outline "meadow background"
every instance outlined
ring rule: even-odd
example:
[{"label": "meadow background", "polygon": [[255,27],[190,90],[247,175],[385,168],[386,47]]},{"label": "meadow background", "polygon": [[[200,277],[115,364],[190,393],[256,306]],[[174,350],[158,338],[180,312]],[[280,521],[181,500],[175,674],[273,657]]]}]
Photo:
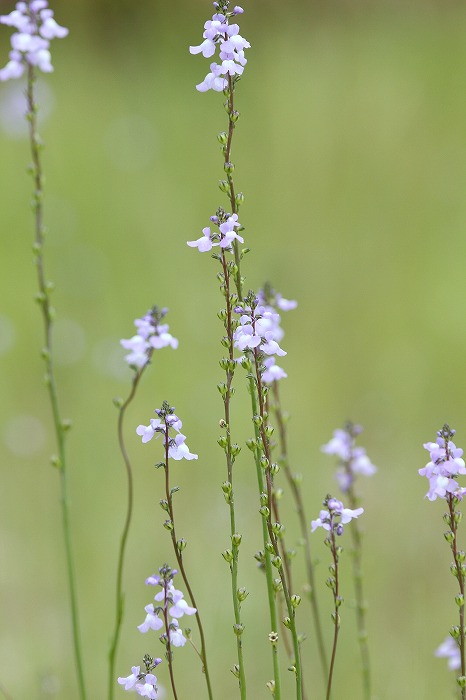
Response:
[{"label": "meadow background", "polygon": [[[460,1],[385,2],[245,0],[240,32],[253,44],[236,99],[241,115],[233,150],[237,187],[247,195],[240,217],[251,253],[245,260],[246,289],[268,281],[300,307],[284,316],[287,379],[280,389],[293,418],[289,424],[292,467],[301,472],[309,519],[316,517],[325,493],[336,490],[333,459],[319,448],[348,417],[366,427],[360,440],[380,472],[359,485],[364,496],[365,564],[375,695],[378,699],[447,697],[453,685],[444,662],[432,654],[457,619],[449,549],[443,539],[443,503],[423,500],[428,484],[416,474],[429,455],[421,448],[447,420],[457,431],[457,446],[466,445],[466,274],[466,7]],[[179,534],[189,539],[186,560],[204,619],[216,696],[237,698],[236,681],[228,670],[235,662],[228,568],[219,553],[229,544],[228,510],[219,487],[226,476],[223,453],[216,444],[221,408],[218,392],[221,325],[215,315],[221,305],[213,260],[186,247],[225,198],[216,188],[223,169],[215,134],[227,127],[220,94],[195,92],[208,69],[208,60],[188,54],[188,44],[198,44],[212,5],[203,0],[119,2],[82,0],[52,4],[58,21],[71,29],[68,39],[53,44],[54,74],[41,79],[39,88],[46,177],[47,274],[56,284],[56,349],[62,412],[75,423],[68,440],[72,522],[89,698],[105,698],[108,642],[113,624],[115,558],[125,507],[125,472],[116,444],[116,411],[111,398],[128,394],[131,376],[118,341],[133,334],[132,322],[154,303],[171,308],[167,321],[181,346],[157,352],[127,418],[127,441],[135,467],[136,507],[126,571],[127,605],[117,671],[124,676],[145,652],[161,653],[159,642],[136,631],[151,596],[143,580],[172,556],[158,501],[162,494],[162,475],[151,467],[159,458],[158,443],[142,446],[134,431],[165,398],[175,405],[198,461],[172,466]],[[15,699],[76,698],[57,473],[48,463],[55,449],[40,357],[42,335],[32,254],[31,183],[24,170],[30,158],[23,122],[23,83],[0,84],[0,680]],[[243,534],[239,582],[252,592],[243,607],[250,698],[268,698],[265,682],[271,677],[264,583],[252,556],[261,546],[254,465],[246,448],[237,463],[239,529]],[[357,700],[361,694],[348,552],[342,593],[346,598],[333,696]],[[311,633],[303,648],[310,699],[324,696],[307,603],[302,601],[298,625]],[[187,647],[176,655],[181,698],[202,698],[205,690],[195,657]],[[232,437],[240,443],[250,436],[249,401],[238,373]],[[324,586],[328,555],[318,531],[312,538],[330,646],[330,591]],[[289,544],[299,536],[291,502],[284,501]],[[0,63],[6,63],[10,31],[0,31]],[[9,12],[14,4],[0,0],[0,12]]]}]

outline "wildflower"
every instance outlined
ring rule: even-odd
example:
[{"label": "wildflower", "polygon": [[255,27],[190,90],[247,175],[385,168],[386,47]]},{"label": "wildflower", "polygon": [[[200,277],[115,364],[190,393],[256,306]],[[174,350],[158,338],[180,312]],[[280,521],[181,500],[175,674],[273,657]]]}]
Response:
[{"label": "wildflower", "polygon": [[158,616],[159,611],[155,609],[153,604],[150,604],[146,606],[145,605],[146,617],[144,621],[138,628],[141,633],[146,633],[150,629],[157,631],[163,626],[163,622]]},{"label": "wildflower", "polygon": [[169,310],[165,308],[159,310],[156,305],[141,318],[134,321],[136,327],[138,332],[132,338],[120,340],[120,345],[131,352],[124,357],[131,368],[138,370],[142,369],[149,361],[154,349],[159,349],[169,346],[175,349],[178,347],[178,340],[169,333],[169,325],[160,323]]},{"label": "wildflower", "polygon": [[5,67],[0,70],[0,82],[21,77],[28,66],[35,66],[44,72],[52,72],[51,55],[49,49],[52,38],[62,38],[68,35],[68,29],[57,24],[53,17],[54,13],[48,6],[47,0],[33,0],[28,2],[17,2],[16,9],[9,14],[0,16],[0,23],[13,27],[18,30],[11,37],[11,45],[12,49],[9,54],[9,61]]},{"label": "wildflower", "polygon": [[221,63],[214,62],[210,64],[210,71],[202,82],[196,86],[198,91],[205,92],[211,89],[220,92],[228,88],[228,79],[224,76],[229,76],[233,79],[243,73],[247,60],[244,55],[244,50],[250,47],[250,43],[239,34],[239,24],[229,24],[229,19],[244,12],[240,6],[235,6],[232,11],[228,11],[229,2],[224,0],[220,3],[214,3],[214,7],[220,11],[215,13],[204,25],[203,40],[200,44],[189,48],[191,54],[201,54],[206,58],[213,58],[218,48]]},{"label": "wildflower", "polygon": [[247,349],[252,350],[257,348],[267,356],[276,355],[283,356],[287,354],[279,345],[276,338],[283,334],[277,323],[278,314],[270,311],[265,307],[259,304],[258,298],[250,293],[244,305],[236,307],[235,311],[241,314],[240,323],[234,334],[234,346],[242,352]]},{"label": "wildflower", "polygon": [[169,634],[170,638],[170,643],[175,647],[180,647],[185,645],[187,641],[183,634],[181,629],[179,628],[179,624],[177,619],[173,619],[170,624]]},{"label": "wildflower", "polygon": [[153,700],[156,700],[158,696],[157,693],[157,685],[156,687],[157,680],[156,676],[152,674],[146,674],[144,681],[144,683],[136,684],[136,690],[140,696],[149,698]]},{"label": "wildflower", "polygon": [[362,431],[362,427],[348,422],[344,429],[338,429],[334,431],[332,439],[321,448],[323,453],[337,455],[340,459],[340,465],[337,471],[336,477],[340,487],[343,492],[347,492],[352,485],[357,474],[361,474],[365,476],[372,476],[377,470],[368,457],[365,448],[355,446],[355,439]]},{"label": "wildflower", "polygon": [[449,659],[448,660],[448,668],[451,670],[458,670],[461,666],[461,656],[460,649],[456,640],[449,635],[435,651],[435,656]]},{"label": "wildflower", "polygon": [[211,235],[210,227],[207,227],[202,230],[203,236],[198,239],[194,241],[188,241],[187,244],[191,247],[197,247],[200,252],[206,252],[211,250],[213,246],[217,246],[220,244],[213,242],[212,233]]},{"label": "wildflower", "polygon": [[125,690],[130,690],[134,688],[139,679],[140,673],[140,666],[135,666],[131,668],[132,674],[125,678],[123,677],[118,677],[118,684],[123,685]]},{"label": "wildflower", "polygon": [[455,431],[450,429],[446,424],[437,434],[437,439],[435,443],[431,442],[426,443],[422,446],[430,453],[430,462],[423,468],[417,471],[422,476],[426,476],[429,481],[429,490],[426,495],[429,500],[434,501],[437,497],[446,498],[448,493],[454,495],[462,500],[465,490],[459,487],[456,477],[461,474],[462,475],[466,474],[465,462],[462,458],[463,450],[456,447],[451,438],[455,435]]},{"label": "wildflower", "polygon": [[237,214],[228,214],[219,208],[217,215],[211,217],[211,222],[218,224],[219,232],[211,231],[211,227],[205,227],[202,231],[203,235],[199,239],[186,242],[191,247],[197,247],[200,252],[209,252],[215,245],[225,249],[231,249],[231,245],[234,240],[238,240],[240,243],[244,243],[244,238],[237,233],[236,229],[241,229],[241,224],[239,223]]},{"label": "wildflower", "polygon": [[364,508],[351,509],[345,508],[342,502],[329,496],[323,504],[327,506],[328,510],[321,510],[317,519],[311,522],[311,532],[314,532],[318,527],[322,527],[329,532],[333,530],[337,535],[341,535],[343,531],[343,525],[347,524],[353,519],[358,517],[364,512]]},{"label": "wildflower", "polygon": [[[198,459],[198,455],[190,452],[186,442],[186,436],[181,433],[182,423],[180,419],[174,413],[174,409],[170,408],[167,402],[164,402],[161,409],[154,409],[159,418],[155,419],[150,419],[149,425],[139,425],[135,431],[142,439],[142,443],[147,443],[156,435],[163,435],[163,444],[166,445],[168,440],[168,457],[178,461],[182,459],[191,460]],[[178,433],[173,439],[169,435],[169,430],[174,430]]]}]

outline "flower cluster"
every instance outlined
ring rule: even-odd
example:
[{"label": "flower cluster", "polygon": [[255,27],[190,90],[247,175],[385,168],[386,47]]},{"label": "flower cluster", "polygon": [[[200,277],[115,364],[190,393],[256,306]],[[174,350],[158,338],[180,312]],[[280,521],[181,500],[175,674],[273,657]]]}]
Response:
[{"label": "flower cluster", "polygon": [[[278,343],[283,339],[284,332],[280,325],[281,317],[277,310],[284,311],[292,310],[298,306],[296,300],[288,300],[284,298],[272,288],[269,284],[265,284],[263,288],[259,290],[257,296],[259,304],[264,308],[265,312],[270,313],[274,321],[274,338]],[[287,377],[286,372],[276,364],[275,356],[272,355],[266,358],[263,363],[265,368],[262,377],[265,382],[269,384],[273,382]]]},{"label": "flower cluster", "polygon": [[364,512],[364,508],[351,509],[345,508],[342,502],[328,495],[324,502],[328,510],[321,510],[317,519],[311,522],[311,532],[314,532],[319,526],[330,532],[332,531],[339,536],[343,534],[343,525],[349,523],[352,519],[356,518]]},{"label": "flower cluster", "polygon": [[265,356],[283,356],[287,354],[279,345],[278,341],[283,337],[283,331],[280,326],[280,316],[272,309],[261,304],[258,298],[251,291],[243,303],[235,307],[235,312],[240,314],[239,324],[234,333],[234,346],[241,351],[259,349]]},{"label": "flower cluster", "polygon": [[336,477],[340,487],[343,492],[347,492],[352,485],[356,475],[361,474],[365,476],[372,476],[377,470],[368,457],[365,448],[355,446],[355,439],[362,431],[362,427],[348,422],[343,429],[338,429],[334,431],[332,439],[321,448],[322,452],[338,456],[340,460],[340,465],[337,471]]},{"label": "flower cluster", "polygon": [[27,2],[18,2],[15,9],[9,15],[0,15],[0,23],[16,28],[18,31],[11,36],[11,45],[12,49],[9,54],[9,61],[5,67],[0,70],[0,82],[21,77],[28,66],[35,66],[45,73],[53,71],[49,48],[51,39],[65,37],[68,33],[68,29],[57,24],[53,17],[54,13],[48,6],[47,0],[31,0]]},{"label": "flower cluster", "polygon": [[243,9],[237,5],[232,11],[228,12],[229,0],[222,0],[213,3],[216,10],[211,19],[205,23],[203,35],[204,40],[199,46],[190,46],[190,54],[201,54],[206,58],[211,58],[219,47],[221,64],[214,62],[210,64],[210,71],[202,82],[196,86],[198,91],[205,92],[211,89],[220,92],[227,88],[228,84],[227,76],[233,77],[241,75],[247,62],[243,49],[250,48],[250,43],[239,35],[239,24],[230,24],[229,21],[232,17],[243,13]]},{"label": "flower cluster", "polygon": [[[152,604],[145,606],[146,616],[144,622],[137,628],[142,634],[151,629],[156,631],[164,627],[165,631],[160,638],[169,651],[171,646],[176,647],[181,647],[185,645],[187,640],[179,626],[178,620],[185,615],[193,615],[197,612],[196,608],[190,607],[184,599],[184,594],[173,586],[173,579],[178,570],[171,568],[166,564],[159,568],[159,575],[154,574],[146,579],[146,585],[161,586],[161,590],[153,598],[159,605]],[[127,690],[131,691],[136,690],[139,695],[156,700],[159,696],[159,691],[157,685],[157,677],[151,672],[162,662],[162,658],[153,658],[146,654],[143,660],[146,672],[141,672],[141,666],[133,666],[129,677],[119,677],[117,682]],[[172,619],[168,622],[169,615]]]},{"label": "flower cluster", "polygon": [[437,438],[436,442],[428,442],[423,445],[426,450],[430,453],[430,462],[423,468],[418,470],[419,474],[428,478],[429,482],[429,490],[426,496],[429,500],[434,501],[437,497],[446,498],[447,494],[453,495],[461,499],[466,492],[466,488],[460,488],[455,478],[460,474],[462,475],[466,474],[465,462],[462,458],[463,450],[457,447],[452,441],[455,431],[450,429],[448,425],[445,425],[437,434]]},{"label": "flower cluster", "polygon": [[234,240],[238,240],[240,243],[244,243],[244,239],[234,229],[242,229],[241,225],[238,220],[238,215],[226,213],[222,209],[218,209],[217,214],[210,217],[211,222],[219,227],[219,232],[211,231],[211,227],[205,227],[202,231],[203,235],[197,240],[187,242],[188,246],[198,248],[199,252],[209,252],[213,247],[218,246],[222,248],[231,250],[231,245]]},{"label": "flower cluster", "polygon": [[157,685],[157,678],[152,672],[162,661],[161,657],[152,659],[148,654],[144,658],[145,672],[141,672],[141,666],[132,666],[131,673],[128,677],[118,677],[118,683],[123,686],[125,690],[131,691],[135,690],[141,696],[155,700],[159,697]]},{"label": "flower cluster", "polygon": [[134,323],[137,329],[137,334],[129,339],[122,339],[120,343],[122,347],[131,351],[124,357],[129,365],[137,370],[145,366],[149,360],[154,349],[160,349],[167,346],[170,346],[175,349],[178,347],[178,340],[169,333],[169,328],[168,324],[162,324],[161,321],[167,313],[169,309],[164,308],[160,310],[155,306],[150,310],[140,319],[136,319]]},{"label": "flower cluster", "polygon": [[186,640],[179,626],[178,620],[184,615],[193,616],[197,611],[195,607],[190,607],[184,599],[184,594],[175,588],[172,581],[178,570],[172,570],[166,565],[158,570],[160,575],[152,575],[145,580],[147,585],[161,586],[162,590],[154,596],[154,600],[162,605],[155,606],[152,603],[145,607],[146,617],[143,623],[137,627],[141,633],[145,633],[150,629],[156,631],[160,629],[164,626],[164,620],[158,616],[166,611],[171,618],[168,631],[170,644],[175,647],[185,646]]},{"label": "flower cluster", "polygon": [[[168,447],[168,457],[178,461],[182,459],[190,460],[197,459],[199,455],[190,453],[185,441],[187,437],[181,433],[182,423],[180,419],[176,416],[172,407],[165,401],[160,409],[155,409],[155,413],[159,416],[157,419],[150,419],[149,426],[141,425],[137,427],[136,432],[142,439],[142,443],[147,443],[156,435],[163,434],[163,444]],[[175,430],[177,434],[173,439],[169,435],[170,430]]]}]

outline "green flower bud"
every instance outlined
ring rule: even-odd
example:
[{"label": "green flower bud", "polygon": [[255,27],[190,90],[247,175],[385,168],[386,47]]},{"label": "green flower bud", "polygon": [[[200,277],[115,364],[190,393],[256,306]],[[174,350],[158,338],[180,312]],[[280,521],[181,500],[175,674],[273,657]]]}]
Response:
[{"label": "green flower bud", "polygon": [[242,539],[242,535],[238,533],[234,533],[231,538],[233,546],[238,547],[240,546]]},{"label": "green flower bud", "polygon": [[249,593],[246,588],[242,587],[237,590],[237,598],[239,602],[242,602],[246,599],[249,594]]},{"label": "green flower bud", "polygon": [[231,550],[229,549],[227,549],[222,552],[223,559],[224,558],[227,563],[231,563],[233,560],[233,554]]}]

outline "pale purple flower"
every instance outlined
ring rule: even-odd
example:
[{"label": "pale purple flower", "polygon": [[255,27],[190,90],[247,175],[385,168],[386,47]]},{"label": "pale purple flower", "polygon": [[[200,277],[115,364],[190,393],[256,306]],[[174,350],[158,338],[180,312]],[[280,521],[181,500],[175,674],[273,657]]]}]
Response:
[{"label": "pale purple flower", "polygon": [[262,375],[264,382],[270,384],[274,381],[277,381],[288,376],[282,368],[277,365],[273,356],[268,356],[263,363],[266,368]]},{"label": "pale purple flower", "polygon": [[157,679],[155,675],[148,673],[145,677],[144,683],[136,684],[136,690],[140,696],[149,698],[153,700],[156,700],[158,696],[156,682],[157,684]]},{"label": "pale purple flower", "polygon": [[197,247],[200,252],[206,252],[211,250],[213,246],[217,246],[220,244],[213,241],[212,235],[209,227],[205,227],[203,230],[203,236],[196,240],[187,242],[188,246],[193,247]]},{"label": "pale purple flower", "polygon": [[236,233],[234,229],[240,227],[241,225],[238,221],[238,215],[233,213],[224,223],[220,224],[219,229],[222,235],[220,246],[223,248],[228,247],[236,238],[240,243],[244,243],[244,239]]},{"label": "pale purple flower", "polygon": [[228,80],[223,76],[228,75],[234,78],[242,74],[247,61],[244,55],[244,50],[250,47],[250,43],[239,34],[239,24],[229,24],[230,17],[244,13],[243,9],[236,5],[233,11],[225,14],[215,13],[210,20],[204,24],[203,41],[198,45],[189,47],[190,54],[200,54],[209,59],[214,56],[218,46],[221,64],[214,62],[210,64],[210,71],[202,82],[196,86],[198,91],[205,92],[211,89],[220,92],[228,87]]},{"label": "pale purple flower", "polygon": [[210,72],[207,74],[202,82],[196,85],[196,89],[200,92],[205,92],[211,89],[218,92],[222,92],[226,88],[228,84],[227,80],[223,77],[224,73],[223,66],[214,62],[210,66]]},{"label": "pale purple flower", "polygon": [[194,615],[197,611],[197,609],[189,606],[187,602],[184,599],[184,595],[180,590],[173,589],[172,596],[173,604],[169,611],[170,615],[175,618],[181,618],[184,614],[189,616]]},{"label": "pale purple flower", "polygon": [[181,434],[182,422],[172,411],[165,401],[161,409],[154,409],[159,418],[155,419],[150,419],[149,425],[139,425],[135,431],[142,439],[142,443],[147,443],[153,438],[155,434],[163,436],[163,444],[166,446],[167,434],[170,430],[174,430],[178,433],[174,438],[168,437],[168,457],[178,461],[182,459],[191,460],[198,459],[198,455],[190,452],[186,442],[186,436]]},{"label": "pale purple flower", "polygon": [[160,309],[156,306],[150,310],[141,318],[134,321],[136,327],[138,332],[132,338],[120,340],[120,344],[126,349],[130,350],[129,354],[124,357],[129,366],[138,370],[142,369],[148,362],[154,349],[159,349],[169,346],[175,349],[178,347],[178,340],[169,333],[169,325],[161,322],[167,313],[168,309]]},{"label": "pale purple flower", "polygon": [[146,633],[150,629],[156,631],[160,629],[163,625],[163,621],[158,617],[158,612],[155,611],[153,603],[145,606],[146,616],[145,621],[136,628],[142,633]]},{"label": "pale purple flower", "polygon": [[154,436],[157,431],[161,424],[161,419],[150,419],[150,422],[148,426],[140,425],[137,427],[136,432],[138,435],[142,437],[142,442],[145,443],[149,442]]},{"label": "pale purple flower", "polygon": [[342,502],[334,498],[327,498],[326,503],[328,510],[320,510],[319,517],[315,520],[311,521],[311,532],[314,532],[317,528],[321,527],[328,531],[336,528],[337,534],[341,534],[343,530],[342,526],[348,523],[353,519],[358,517],[364,512],[364,508],[351,509],[345,508]]},{"label": "pale purple flower", "polygon": [[21,77],[28,66],[35,66],[44,72],[50,72],[54,70],[51,61],[51,55],[49,50],[50,42],[53,38],[62,38],[68,35],[68,29],[57,24],[53,17],[53,11],[48,8],[48,2],[44,0],[34,0],[30,3],[18,2],[15,9],[8,15],[0,15],[0,23],[18,29],[11,37],[11,50],[9,56],[9,60],[6,66],[0,70],[0,82]]},{"label": "pale purple flower", "polygon": [[276,340],[277,334],[277,327],[271,322],[274,314],[268,311],[263,306],[255,306],[254,311],[249,307],[238,307],[238,312],[242,314],[240,318],[240,324],[234,332],[234,346],[242,352],[247,349],[253,349],[257,347],[265,354],[270,356],[275,355],[283,356],[287,353],[281,348]]},{"label": "pale purple flower", "polygon": [[355,446],[355,439],[362,431],[362,427],[348,423],[344,429],[336,429],[330,441],[321,447],[323,453],[339,456],[340,464],[336,473],[336,478],[341,490],[345,493],[352,485],[356,475],[372,476],[377,470],[368,457],[365,448]]},{"label": "pale purple flower", "polygon": [[120,340],[120,343],[123,348],[132,351],[124,357],[128,364],[133,367],[142,368],[147,363],[148,359],[147,352],[150,346],[148,342],[143,337],[136,335],[129,339],[124,339]]},{"label": "pale purple flower", "polygon": [[139,679],[140,671],[140,666],[135,666],[131,668],[132,673],[127,677],[118,677],[118,684],[123,685],[125,690],[130,690],[134,688]]},{"label": "pale purple flower", "polygon": [[446,498],[447,494],[455,495],[462,500],[465,491],[464,488],[460,488],[456,479],[457,476],[466,474],[466,468],[465,463],[462,457],[463,449],[457,448],[450,438],[455,434],[446,424],[443,429],[438,432],[438,437],[435,443],[429,442],[424,444],[424,448],[429,452],[431,460],[424,468],[418,470],[419,475],[426,477],[429,481],[429,489],[426,496],[429,500],[434,501],[437,497]]},{"label": "pale purple flower", "polygon": [[459,646],[456,640],[449,635],[439,647],[435,651],[435,656],[448,659],[448,668],[451,670],[457,670],[461,668],[461,655]]},{"label": "pale purple flower", "polygon": [[185,645],[187,640],[184,636],[180,627],[177,619],[172,619],[170,626],[169,634],[170,638],[170,643],[175,647],[180,647]]}]

